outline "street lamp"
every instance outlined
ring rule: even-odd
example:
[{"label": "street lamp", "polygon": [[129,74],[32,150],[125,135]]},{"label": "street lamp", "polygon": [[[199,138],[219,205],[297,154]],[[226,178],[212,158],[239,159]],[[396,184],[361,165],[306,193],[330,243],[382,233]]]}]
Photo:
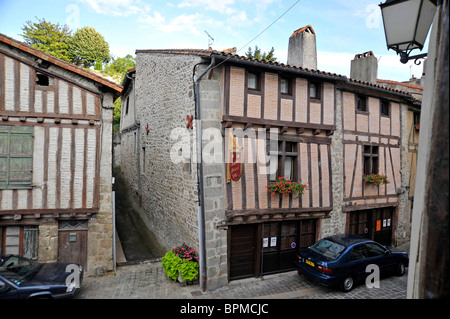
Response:
[{"label": "street lamp", "polygon": [[412,50],[417,49],[422,50],[425,41],[437,8],[437,0],[386,0],[386,2],[380,4],[385,32],[386,40],[388,49],[393,49],[400,57],[401,63],[406,63],[412,59],[416,59],[415,63],[420,65],[420,61],[417,63],[418,59],[426,57],[426,53],[413,56],[409,56]]}]

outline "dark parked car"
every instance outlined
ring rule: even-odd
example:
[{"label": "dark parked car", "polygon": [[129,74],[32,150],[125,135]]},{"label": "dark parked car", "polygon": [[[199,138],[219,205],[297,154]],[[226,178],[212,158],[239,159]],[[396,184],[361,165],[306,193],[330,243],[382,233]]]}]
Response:
[{"label": "dark parked car", "polygon": [[79,292],[83,275],[83,271],[79,265],[67,263],[42,263],[22,257],[13,255],[0,256],[0,299],[9,299],[18,298],[22,299],[33,298],[63,298],[73,296]]},{"label": "dark parked car", "polygon": [[405,269],[408,265],[409,259],[407,253],[392,251],[376,242],[360,236],[345,234],[326,237],[320,240],[311,246],[300,250],[296,260],[295,265],[299,273],[321,284],[331,287],[339,287],[345,292],[351,291],[356,284],[365,280],[373,271],[366,272],[367,266],[372,264],[378,266],[380,277],[396,274],[401,276],[405,273]]}]

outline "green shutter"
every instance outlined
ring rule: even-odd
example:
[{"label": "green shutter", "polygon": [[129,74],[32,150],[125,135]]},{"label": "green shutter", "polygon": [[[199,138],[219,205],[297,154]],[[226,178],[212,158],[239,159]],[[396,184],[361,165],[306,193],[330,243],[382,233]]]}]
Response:
[{"label": "green shutter", "polygon": [[33,132],[34,128],[29,126],[12,126],[0,125],[0,188],[7,189],[31,188],[32,184],[33,146]]}]

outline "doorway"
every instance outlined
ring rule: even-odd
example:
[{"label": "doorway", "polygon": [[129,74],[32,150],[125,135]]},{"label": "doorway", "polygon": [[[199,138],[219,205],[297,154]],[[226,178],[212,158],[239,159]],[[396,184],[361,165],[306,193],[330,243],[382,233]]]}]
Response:
[{"label": "doorway", "polygon": [[230,280],[241,279],[261,275],[287,271],[295,268],[294,262],[299,249],[312,245],[316,239],[316,219],[306,219],[304,220],[294,220],[230,226],[229,231],[229,276]]},{"label": "doorway", "polygon": [[394,207],[386,207],[382,208],[354,211],[349,214],[349,233],[359,235],[378,242],[383,245],[388,246],[392,245],[392,235],[394,211]]},{"label": "doorway", "polygon": [[255,276],[256,272],[256,243],[258,224],[250,224],[246,225],[232,226],[230,232],[230,257],[229,272],[230,280],[236,279],[240,279]]},{"label": "doorway", "polygon": [[87,220],[74,220],[70,221],[59,221],[58,240],[58,261],[63,262],[80,264],[85,270],[87,266],[87,237],[88,231],[87,224]]},{"label": "doorway", "polygon": [[289,221],[265,223],[261,225],[263,229],[261,243],[262,241],[262,258],[260,273],[267,274],[290,270],[295,268],[294,263],[296,257],[299,249],[312,245],[315,241],[316,225],[315,220],[297,220],[295,221]]}]

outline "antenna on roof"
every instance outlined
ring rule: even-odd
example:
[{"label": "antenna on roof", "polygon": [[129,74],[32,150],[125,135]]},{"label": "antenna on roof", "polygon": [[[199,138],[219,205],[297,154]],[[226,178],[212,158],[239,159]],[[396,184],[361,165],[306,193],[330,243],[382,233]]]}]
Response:
[{"label": "antenna on roof", "polygon": [[203,31],[207,34],[208,38],[208,50],[212,49],[211,47],[214,41],[214,38],[205,30]]}]

